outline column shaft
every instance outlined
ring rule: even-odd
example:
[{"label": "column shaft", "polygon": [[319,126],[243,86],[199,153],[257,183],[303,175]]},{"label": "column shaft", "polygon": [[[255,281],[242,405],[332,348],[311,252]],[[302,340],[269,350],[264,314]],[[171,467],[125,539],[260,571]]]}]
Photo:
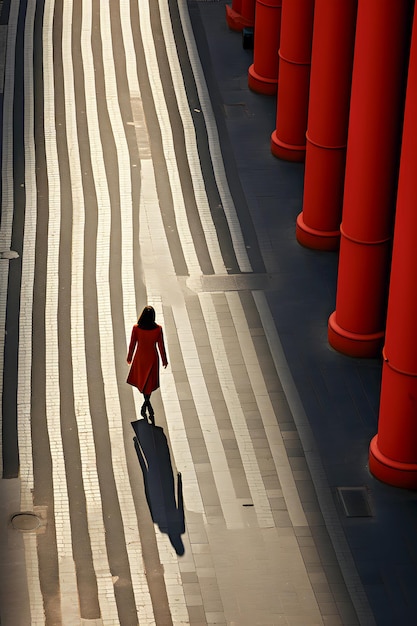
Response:
[{"label": "column shaft", "polygon": [[417,489],[417,282],[417,254],[416,250],[417,226],[417,168],[415,139],[417,135],[417,11],[414,17],[412,44],[411,48],[398,188],[387,318],[378,431],[370,446],[369,466],[372,473],[384,482],[407,489]]},{"label": "column shaft", "polygon": [[330,317],[328,327],[329,342],[337,350],[354,357],[374,357],[380,355],[384,336],[387,290],[391,250],[392,226],[395,204],[409,42],[413,2],[409,0],[393,3],[389,0],[359,0],[355,45],[347,151],[336,305],[336,310]]},{"label": "column shaft", "polygon": [[250,67],[248,73],[248,85],[253,91],[267,95],[273,95],[277,92],[278,76],[278,53],[280,40],[282,0],[256,0],[254,43],[254,62]]},{"label": "column shaft", "polygon": [[281,32],[279,56],[279,80],[277,102],[276,128],[271,137],[271,150],[274,155],[280,158],[291,161],[303,161],[305,157],[308,104],[314,5],[314,0],[283,0],[282,5]]},{"label": "column shaft", "polygon": [[255,17],[255,0],[233,0],[232,5],[226,5],[226,20],[230,29],[237,31],[241,31],[246,27],[254,27]]},{"label": "column shaft", "polygon": [[304,186],[303,209],[297,219],[296,235],[298,242],[307,247],[324,250],[333,250],[339,247],[348,125],[357,6],[357,0],[342,0],[330,3],[326,0],[316,0],[314,12],[314,23],[311,68]]}]

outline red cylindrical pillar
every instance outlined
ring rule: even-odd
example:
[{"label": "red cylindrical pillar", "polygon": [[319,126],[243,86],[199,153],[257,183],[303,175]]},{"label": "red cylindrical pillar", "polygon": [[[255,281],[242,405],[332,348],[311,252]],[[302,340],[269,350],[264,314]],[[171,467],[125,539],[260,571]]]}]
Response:
[{"label": "red cylindrical pillar", "polygon": [[389,0],[360,0],[358,7],[347,152],[336,305],[336,310],[330,317],[328,327],[329,342],[337,350],[353,357],[374,357],[380,355],[384,336],[388,276],[391,253],[392,226],[395,204],[409,42],[413,0],[393,3]]},{"label": "red cylindrical pillar", "polygon": [[273,95],[277,92],[278,76],[278,53],[280,42],[281,18],[282,0],[256,0],[254,43],[254,62],[250,67],[248,73],[248,84],[251,89],[256,92],[267,95]]},{"label": "red cylindrical pillar", "polygon": [[392,485],[410,489],[417,489],[417,286],[417,255],[416,251],[417,223],[417,162],[415,142],[417,135],[417,11],[414,17],[413,33],[411,48],[398,188],[387,318],[378,431],[370,444],[369,466],[372,473],[379,479]]},{"label": "red cylindrical pillar", "polygon": [[237,31],[241,31],[247,27],[254,27],[255,19],[255,4],[256,0],[233,0],[232,5],[226,5],[226,20],[230,29]]},{"label": "red cylindrical pillar", "polygon": [[339,246],[342,209],[348,122],[357,8],[357,0],[342,0],[330,3],[326,0],[316,0],[315,6],[310,83],[303,205],[303,210],[297,218],[296,235],[300,244],[310,248],[324,250],[336,250]]},{"label": "red cylindrical pillar", "polygon": [[271,150],[274,155],[280,158],[291,161],[303,161],[305,157],[308,104],[314,5],[314,0],[283,0],[279,57],[279,80],[277,102],[276,128],[271,137]]}]

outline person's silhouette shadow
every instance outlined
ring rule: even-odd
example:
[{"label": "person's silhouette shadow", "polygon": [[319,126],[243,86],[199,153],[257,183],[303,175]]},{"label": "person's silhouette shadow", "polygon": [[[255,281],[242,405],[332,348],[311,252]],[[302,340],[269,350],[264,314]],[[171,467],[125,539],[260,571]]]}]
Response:
[{"label": "person's silhouette shadow", "polygon": [[184,555],[184,547],[181,536],[185,531],[185,525],[181,474],[177,473],[177,499],[175,495],[175,485],[169,449],[166,437],[161,427],[151,425],[145,420],[138,420],[131,423],[135,433],[133,440],[143,475],[145,493],[153,522],[157,524],[161,532],[168,534],[171,543],[178,555]]}]

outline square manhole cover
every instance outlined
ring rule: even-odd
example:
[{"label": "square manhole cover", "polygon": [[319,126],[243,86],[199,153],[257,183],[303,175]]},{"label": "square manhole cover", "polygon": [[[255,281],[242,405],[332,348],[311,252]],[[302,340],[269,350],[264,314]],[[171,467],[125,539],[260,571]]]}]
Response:
[{"label": "square manhole cover", "polygon": [[359,487],[338,487],[337,490],[344,512],[347,517],[372,517],[372,512],[368,495],[367,487],[361,486]]},{"label": "square manhole cover", "polygon": [[227,118],[233,119],[245,117],[249,117],[247,108],[246,103],[242,102],[237,102],[235,103],[227,103],[223,104],[225,112]]}]

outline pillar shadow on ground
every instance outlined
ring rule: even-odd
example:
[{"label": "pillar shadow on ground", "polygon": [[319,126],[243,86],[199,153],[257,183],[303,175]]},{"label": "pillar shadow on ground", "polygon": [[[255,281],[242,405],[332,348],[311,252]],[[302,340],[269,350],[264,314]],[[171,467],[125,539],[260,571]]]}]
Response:
[{"label": "pillar shadow on ground", "polygon": [[175,484],[168,443],[162,427],[150,425],[146,419],[131,422],[135,435],[133,439],[136,451],[143,474],[145,493],[152,519],[158,526],[161,532],[167,534],[173,547],[178,555],[184,555],[184,546],[181,536],[185,531],[185,523],[183,502],[182,481],[181,473],[177,473],[177,495],[175,491]]}]

